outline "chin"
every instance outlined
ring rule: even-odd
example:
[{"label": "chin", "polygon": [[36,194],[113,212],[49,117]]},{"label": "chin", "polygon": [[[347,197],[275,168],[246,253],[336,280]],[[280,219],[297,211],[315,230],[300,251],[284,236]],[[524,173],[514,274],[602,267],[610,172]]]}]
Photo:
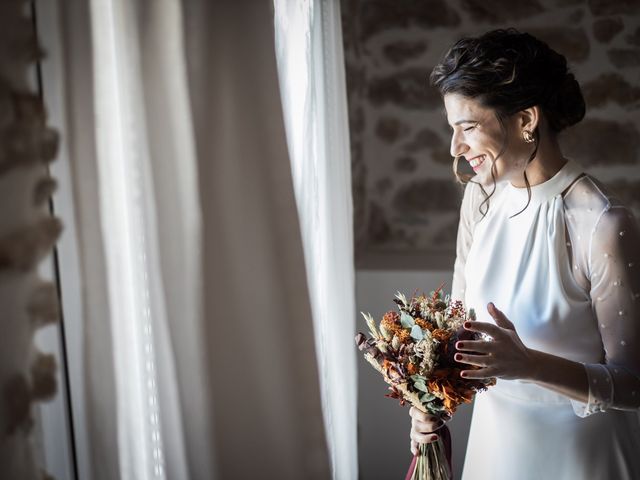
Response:
[{"label": "chin", "polygon": [[[493,186],[493,180],[491,174],[491,167],[487,165],[487,168],[482,168],[475,172],[475,180],[482,185],[485,189],[487,188],[491,189]],[[496,176],[496,183],[499,182],[498,176]]]},{"label": "chin", "polygon": [[476,176],[475,181],[479,182],[482,186],[489,189],[489,190],[493,188],[494,179],[495,177],[495,183],[498,184],[508,180],[503,169],[498,163],[494,171],[494,176],[492,179],[491,170],[491,163],[486,163],[481,166],[478,171],[474,172]]}]

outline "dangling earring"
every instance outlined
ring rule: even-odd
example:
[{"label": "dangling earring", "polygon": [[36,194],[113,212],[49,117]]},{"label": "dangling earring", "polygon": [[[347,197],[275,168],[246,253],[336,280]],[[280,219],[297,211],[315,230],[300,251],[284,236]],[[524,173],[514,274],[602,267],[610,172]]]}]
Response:
[{"label": "dangling earring", "polygon": [[533,143],[535,140],[531,131],[527,130],[523,130],[522,134],[523,138],[526,143]]}]

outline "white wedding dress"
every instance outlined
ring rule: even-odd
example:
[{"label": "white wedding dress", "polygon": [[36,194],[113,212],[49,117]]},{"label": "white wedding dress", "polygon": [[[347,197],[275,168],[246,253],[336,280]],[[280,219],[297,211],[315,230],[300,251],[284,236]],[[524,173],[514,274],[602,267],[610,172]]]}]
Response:
[{"label": "white wedding dress", "polygon": [[571,160],[552,179],[531,188],[531,202],[526,209],[514,217],[527,204],[527,190],[514,187],[507,182],[498,186],[484,219],[478,209],[483,197],[478,186],[471,183],[466,187],[461,212],[452,297],[464,300],[467,306],[475,308],[480,321],[494,322],[485,309],[490,300],[512,321],[525,346],[584,364],[589,382],[589,401],[584,404],[532,383],[499,379],[496,386],[476,396],[463,474],[465,480],[516,480],[533,479],[578,480],[640,479],[640,286],[640,237],[634,217],[593,178],[583,174],[579,165]]}]

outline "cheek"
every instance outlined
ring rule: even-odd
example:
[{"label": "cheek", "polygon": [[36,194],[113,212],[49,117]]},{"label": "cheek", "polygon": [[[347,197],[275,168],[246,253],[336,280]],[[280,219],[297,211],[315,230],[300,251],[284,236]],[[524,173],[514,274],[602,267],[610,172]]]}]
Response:
[{"label": "cheek", "polygon": [[487,154],[494,158],[498,155],[501,149],[502,145],[494,136],[486,133],[479,133],[471,139],[470,146],[476,151]]},{"label": "cheek", "polygon": [[504,180],[516,178],[520,175],[524,167],[524,164],[521,158],[521,155],[519,155],[511,149],[507,149],[495,162],[497,179]]}]

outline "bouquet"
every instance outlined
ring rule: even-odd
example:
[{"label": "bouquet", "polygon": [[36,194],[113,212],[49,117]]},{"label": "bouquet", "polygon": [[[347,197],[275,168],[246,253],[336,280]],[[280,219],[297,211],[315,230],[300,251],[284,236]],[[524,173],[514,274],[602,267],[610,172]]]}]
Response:
[{"label": "bouquet", "polygon": [[[409,300],[401,293],[397,293],[394,300],[399,310],[385,313],[378,327],[370,314],[361,313],[367,322],[371,338],[359,332],[355,339],[359,350],[364,352],[364,357],[375,369],[381,373],[391,392],[385,396],[398,399],[401,405],[408,403],[426,413],[439,417],[452,416],[461,403],[470,403],[476,393],[496,383],[494,379],[465,379],[460,376],[460,371],[478,368],[454,361],[455,345],[458,340],[481,340],[481,334],[465,330],[463,326],[466,320],[476,320],[473,309],[466,311],[461,301],[451,301],[449,296],[443,297],[442,286],[428,296],[414,294]],[[414,458],[407,477],[413,480],[451,479],[450,446],[448,455],[440,434],[438,440],[428,444],[421,444],[418,453]]]}]

